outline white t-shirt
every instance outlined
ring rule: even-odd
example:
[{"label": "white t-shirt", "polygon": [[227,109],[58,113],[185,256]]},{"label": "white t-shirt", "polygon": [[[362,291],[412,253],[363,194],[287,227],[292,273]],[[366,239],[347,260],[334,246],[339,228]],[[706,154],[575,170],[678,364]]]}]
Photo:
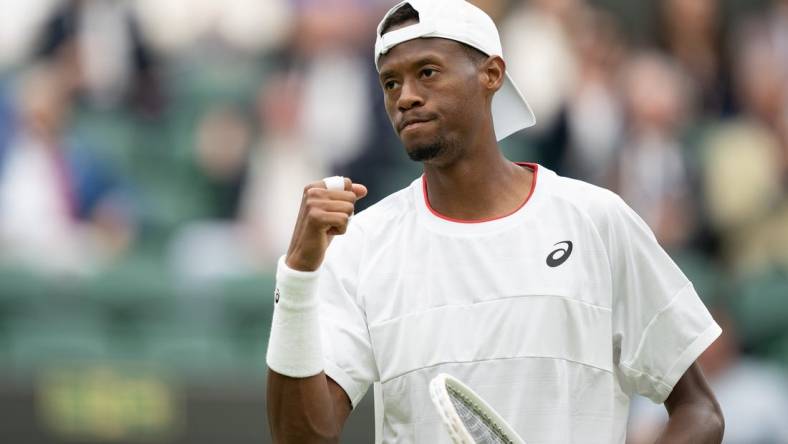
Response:
[{"label": "white t-shirt", "polygon": [[376,389],[376,441],[386,443],[451,443],[429,397],[428,382],[439,373],[449,373],[469,385],[508,421],[527,443],[624,443],[630,394],[639,394],[662,403],[680,377],[721,331],[697,296],[693,286],[662,249],[646,224],[614,193],[579,181],[564,178],[541,166],[528,164],[536,172],[531,196],[520,209],[505,217],[474,224],[445,219],[429,207],[422,178],[352,218],[347,234],[335,238],[328,251],[319,282],[322,337],[327,374],[346,391],[355,407],[373,382]]}]

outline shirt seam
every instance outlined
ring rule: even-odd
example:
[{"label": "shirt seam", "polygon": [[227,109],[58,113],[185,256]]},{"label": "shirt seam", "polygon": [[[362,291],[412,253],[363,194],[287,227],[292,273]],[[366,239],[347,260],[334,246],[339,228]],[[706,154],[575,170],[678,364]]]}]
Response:
[{"label": "shirt seam", "polygon": [[525,198],[516,209],[507,214],[500,216],[471,220],[460,219],[447,216],[440,213],[430,204],[427,192],[427,180],[426,175],[422,174],[422,190],[423,202],[429,212],[438,218],[450,222],[460,224],[480,224],[504,219],[513,216],[525,207],[531,200],[536,189],[539,170],[539,166],[537,163],[523,162],[512,162],[518,166],[525,166],[532,169],[532,182],[528,193]]},{"label": "shirt seam", "polygon": [[633,362],[637,360],[645,344],[646,340],[649,336],[650,330],[660,316],[672,307],[679,297],[689,287],[693,285],[689,280],[685,285],[680,288],[674,295],[669,302],[652,317],[644,329],[635,352],[632,359],[621,363],[622,366],[626,368],[648,376],[654,379],[654,377],[647,373],[635,369],[631,366]]},{"label": "shirt seam", "polygon": [[567,358],[562,357],[538,355],[521,355],[523,356],[518,356],[491,358],[453,361],[444,361],[408,370],[384,380],[381,378],[381,383],[384,384],[414,372],[421,370],[448,364],[465,364],[485,362],[532,358],[535,359],[549,359],[569,362],[598,370],[608,373],[613,374],[613,370],[604,368],[591,364]]},{"label": "shirt seam", "polygon": [[686,357],[685,355],[690,352],[694,348],[698,346],[699,342],[704,340],[713,333],[716,332],[719,327],[714,321],[712,324],[707,327],[693,339],[691,343],[685,347],[681,354],[675,360],[665,374],[667,378],[661,378],[666,387],[672,387],[669,383],[663,381],[670,378],[667,377],[673,376],[677,366],[682,364]]},{"label": "shirt seam", "polygon": [[[673,387],[663,378],[655,376],[647,372],[636,369],[625,363],[621,363],[620,366],[633,373],[638,377],[644,376],[654,383],[658,386],[658,394],[662,397],[664,397],[672,391]],[[699,341],[706,339],[706,336],[715,331],[716,324],[712,324],[705,329],[694,338],[691,343],[684,348],[677,359],[672,363],[670,367],[665,373],[668,376],[672,375],[677,365],[681,364],[685,354],[694,347],[696,347]]]},{"label": "shirt seam", "polygon": [[[364,384],[355,380],[344,368],[331,359],[324,356],[324,373],[338,384],[343,389],[350,399],[352,407],[354,410],[361,401],[366,393],[362,388]],[[349,393],[350,390],[354,393]]]},{"label": "shirt seam", "polygon": [[441,309],[450,307],[454,308],[467,307],[507,300],[515,299],[541,297],[542,298],[556,298],[590,307],[608,312],[612,312],[612,308],[599,305],[590,302],[584,301],[567,296],[548,294],[529,294],[527,295],[517,295],[500,297],[493,299],[473,302],[465,304],[452,304],[442,305],[435,307],[431,307],[417,312],[407,313],[403,315],[377,322],[371,324],[367,323],[368,329],[380,327],[397,321],[405,318],[435,311]]},{"label": "shirt seam", "polygon": [[[451,222],[441,217],[435,216],[427,205],[423,193],[424,179],[423,175],[418,178],[411,185],[413,202],[418,224],[425,229],[434,234],[442,237],[457,238],[470,238],[494,235],[511,229],[526,220],[526,214],[537,210],[545,182],[548,170],[535,162],[539,176],[533,183],[532,189],[527,200],[519,209],[506,216],[481,223],[463,223]],[[413,187],[416,181],[418,186]]]}]

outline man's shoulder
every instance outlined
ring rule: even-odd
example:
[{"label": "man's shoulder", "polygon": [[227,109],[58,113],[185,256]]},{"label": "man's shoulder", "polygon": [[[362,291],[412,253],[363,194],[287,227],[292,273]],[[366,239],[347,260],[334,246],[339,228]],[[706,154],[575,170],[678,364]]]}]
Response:
[{"label": "man's shoulder", "polygon": [[553,172],[549,186],[545,187],[554,205],[573,208],[578,215],[586,222],[590,222],[598,233],[607,239],[616,233],[633,230],[643,232],[651,231],[646,224],[628,204],[616,192],[580,180],[559,176]]},{"label": "man's shoulder", "polygon": [[595,219],[624,204],[621,198],[611,190],[580,180],[562,176],[548,170],[547,179],[550,185],[546,187],[548,193],[552,199],[572,206],[591,217]]}]

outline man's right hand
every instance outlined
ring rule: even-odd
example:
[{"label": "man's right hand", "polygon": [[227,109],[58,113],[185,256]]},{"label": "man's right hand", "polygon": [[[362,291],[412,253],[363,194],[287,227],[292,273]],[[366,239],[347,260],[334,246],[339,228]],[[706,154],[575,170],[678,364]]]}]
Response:
[{"label": "man's right hand", "polygon": [[360,184],[353,184],[350,179],[344,177],[344,190],[328,190],[322,180],[305,186],[299,214],[286,258],[286,264],[292,269],[302,271],[315,271],[320,267],[328,247],[334,235],[340,235],[346,232],[350,217],[353,213],[355,202],[367,195],[367,188]]}]

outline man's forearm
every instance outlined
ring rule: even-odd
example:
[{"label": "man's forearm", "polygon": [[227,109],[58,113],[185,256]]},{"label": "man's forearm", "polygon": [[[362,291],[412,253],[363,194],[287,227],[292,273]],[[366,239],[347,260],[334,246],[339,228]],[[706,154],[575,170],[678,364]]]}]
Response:
[{"label": "man's forearm", "polygon": [[724,430],[724,420],[722,414],[717,406],[700,404],[684,404],[675,408],[670,414],[669,420],[665,429],[658,439],[656,444],[680,444],[684,443],[703,444],[716,444],[721,443]]},{"label": "man's forearm", "polygon": [[715,444],[721,443],[724,430],[724,417],[719,405],[698,364],[694,362],[682,376],[676,384],[664,403],[669,415],[669,419],[666,428],[657,441],[658,444],[674,443]]},{"label": "man's forearm", "polygon": [[273,442],[277,444],[288,443],[338,443],[341,429],[327,377],[324,373],[305,378],[292,378],[269,370],[267,388],[267,405],[269,425],[272,433]]}]

